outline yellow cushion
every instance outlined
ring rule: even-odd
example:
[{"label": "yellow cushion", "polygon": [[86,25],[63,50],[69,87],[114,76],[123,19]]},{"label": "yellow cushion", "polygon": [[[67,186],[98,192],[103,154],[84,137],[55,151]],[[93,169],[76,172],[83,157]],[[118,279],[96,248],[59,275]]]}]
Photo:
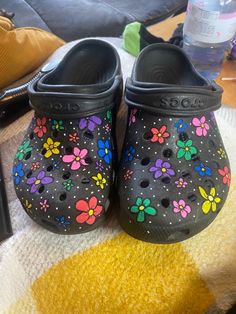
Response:
[{"label": "yellow cushion", "polygon": [[38,68],[56,49],[64,44],[64,41],[58,37],[48,32],[35,28],[30,27],[20,28],[15,28],[12,22],[8,19],[4,17],[0,17],[0,89],[4,88]]}]

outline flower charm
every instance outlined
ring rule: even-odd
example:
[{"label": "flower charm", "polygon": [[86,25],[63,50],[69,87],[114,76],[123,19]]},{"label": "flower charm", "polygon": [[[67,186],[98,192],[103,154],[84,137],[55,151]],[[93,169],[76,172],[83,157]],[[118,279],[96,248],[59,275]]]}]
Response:
[{"label": "flower charm", "polygon": [[171,166],[169,162],[164,162],[163,160],[159,159],[157,159],[155,165],[149,169],[150,172],[154,172],[154,178],[157,179],[163,176],[173,176],[175,175],[175,171],[171,168]]},{"label": "flower charm", "polygon": [[151,202],[150,199],[146,198],[147,199],[142,199],[141,197],[137,197],[136,200],[135,205],[131,206],[130,211],[133,213],[137,214],[136,220],[139,222],[144,222],[145,220],[145,214],[153,216],[157,214],[157,210],[154,208],[150,206]]},{"label": "flower charm", "polygon": [[107,123],[105,126],[105,131],[106,133],[110,133],[111,129],[109,124]]},{"label": "flower charm", "polygon": [[70,220],[66,219],[67,218],[63,215],[60,215],[55,217],[55,221],[58,222],[59,226],[60,226],[66,229],[69,225],[71,225],[72,222]]},{"label": "flower charm", "polygon": [[209,129],[209,125],[210,124],[206,123],[206,119],[205,116],[203,116],[199,119],[197,118],[193,118],[192,123],[196,128],[196,135],[200,137],[201,136],[206,136]]},{"label": "flower charm", "polygon": [[74,185],[72,179],[69,179],[64,182],[63,183],[64,188],[68,191],[70,191]]},{"label": "flower charm", "polygon": [[101,162],[96,161],[96,170],[102,171],[104,168]]},{"label": "flower charm", "polygon": [[171,135],[167,132],[166,131],[167,128],[164,124],[159,130],[156,128],[152,128],[151,131],[152,135],[151,142],[158,142],[159,144],[163,144],[165,140],[165,138],[167,138]]},{"label": "flower charm", "polygon": [[22,177],[24,177],[25,172],[24,172],[23,168],[23,164],[21,163],[17,164],[19,165],[13,167],[13,178],[16,185],[19,185],[21,181]]},{"label": "flower charm", "polygon": [[210,194],[208,195],[204,189],[203,187],[199,186],[199,191],[201,195],[206,201],[204,201],[202,205],[202,209],[205,214],[208,214],[211,209],[213,213],[214,211],[215,213],[217,204],[218,203],[222,200],[221,199],[220,197],[215,197],[216,193],[216,191],[214,187],[213,186],[210,190]]},{"label": "flower charm", "polygon": [[34,193],[38,190],[41,185],[45,185],[49,184],[53,182],[53,178],[51,177],[47,177],[45,171],[41,170],[38,174],[37,177],[32,177],[28,178],[26,183],[29,185],[31,185],[30,192],[30,193]]},{"label": "flower charm", "polygon": [[217,152],[220,156],[221,158],[226,159],[227,155],[226,157],[226,153],[224,149],[220,148],[217,150]]},{"label": "flower charm", "polygon": [[48,139],[47,137],[47,141],[43,144],[43,146],[46,150],[46,153],[44,155],[45,158],[49,158],[53,154],[58,155],[60,152],[58,148],[59,147],[61,143],[59,142],[55,142],[49,137]]},{"label": "flower charm", "polygon": [[61,131],[65,129],[64,124],[63,126],[63,122],[62,120],[56,121],[58,120],[53,120],[52,129],[57,131]]},{"label": "flower charm", "polygon": [[28,214],[32,214],[32,203],[30,203],[27,199],[23,205],[25,209]]},{"label": "flower charm", "polygon": [[186,218],[191,211],[191,207],[185,203],[186,202],[182,199],[177,202],[178,201],[173,201],[173,212],[176,213],[181,213],[179,214],[183,217],[181,218]]},{"label": "flower charm", "polygon": [[29,140],[25,142],[24,142],[22,146],[21,144],[18,148],[18,150],[16,154],[16,158],[20,161],[23,160],[23,159],[27,153],[28,153],[32,151],[32,147],[28,146],[30,145],[30,141]]},{"label": "flower charm", "polygon": [[73,154],[68,155],[64,155],[62,159],[64,163],[71,163],[71,170],[78,170],[81,166],[82,165],[86,166],[88,165],[85,160],[86,155],[87,157],[88,151],[87,149],[82,149],[81,151],[78,147],[74,147],[73,152]]},{"label": "flower charm", "polygon": [[45,125],[46,123],[46,117],[41,118],[43,119],[37,118],[36,121],[36,125],[38,125],[34,128],[33,132],[40,138],[44,137],[43,136],[47,131],[47,129]]},{"label": "flower charm", "polygon": [[226,185],[230,186],[231,178],[231,174],[227,166],[226,166],[222,169],[218,169],[218,173],[223,177],[223,183]]},{"label": "flower charm", "polygon": [[131,179],[133,172],[134,171],[129,170],[128,169],[124,175],[124,180],[126,181]]},{"label": "flower charm", "polygon": [[183,119],[178,119],[180,120],[176,123],[175,124],[176,129],[177,127],[177,132],[180,133],[185,132],[186,128],[187,130],[188,124],[183,122]]},{"label": "flower charm", "polygon": [[188,142],[184,142],[180,140],[177,141],[177,146],[180,147],[177,153],[177,158],[181,158],[184,157],[187,161],[191,159],[192,155],[196,154],[197,152],[197,148],[193,146],[192,145],[192,140],[190,140],[190,139],[186,141]]},{"label": "flower charm", "polygon": [[129,127],[133,122],[134,124],[136,120],[136,116],[135,116],[138,110],[134,108],[135,109],[131,109],[129,119]]},{"label": "flower charm", "polygon": [[33,162],[31,168],[32,171],[35,171],[40,168],[40,164],[39,161],[35,161],[37,162]]},{"label": "flower charm", "polygon": [[76,131],[75,133],[71,134],[69,134],[69,141],[72,142],[76,143],[79,138],[77,135]]},{"label": "flower charm", "polygon": [[134,159],[135,150],[133,146],[129,146],[128,149],[127,147],[124,153],[124,158],[126,162],[131,161]]},{"label": "flower charm", "polygon": [[52,165],[53,169],[52,170],[54,171],[59,169],[60,167],[60,161],[53,161]]},{"label": "flower charm", "polygon": [[176,182],[175,180],[176,187],[179,188],[185,188],[188,184],[186,180],[185,182],[183,178],[179,178]]},{"label": "flower charm", "polygon": [[49,207],[50,207],[48,203],[48,200],[43,200],[45,201],[41,201],[40,204],[40,209],[46,213]]},{"label": "flower charm", "polygon": [[106,116],[107,120],[111,123],[109,124],[112,124],[112,114],[111,110],[109,110],[106,112]]},{"label": "flower charm", "polygon": [[77,201],[76,206],[76,208],[77,210],[83,212],[76,217],[76,221],[79,223],[85,223],[85,222],[90,225],[92,225],[95,221],[97,216],[100,215],[103,209],[103,206],[99,205],[98,206],[98,201],[97,197],[93,196],[87,201],[83,200],[81,200]]},{"label": "flower charm", "polygon": [[110,163],[112,159],[112,155],[111,146],[109,140],[104,141],[102,140],[98,140],[97,144],[98,148],[98,153],[99,157],[103,158],[106,163],[108,164]]},{"label": "flower charm", "polygon": [[204,177],[205,176],[207,175],[210,176],[212,175],[212,172],[210,168],[206,166],[201,162],[200,165],[196,166],[194,166],[194,170],[198,172],[200,176]]},{"label": "flower charm", "polygon": [[95,176],[92,176],[92,179],[96,182],[96,186],[100,186],[102,190],[103,188],[104,190],[107,180],[101,175],[103,174],[99,173]]},{"label": "flower charm", "polygon": [[89,117],[80,119],[79,124],[79,128],[82,130],[86,129],[86,128],[92,132],[93,132],[96,126],[97,125],[101,125],[102,121],[101,120],[98,116],[91,116]]}]

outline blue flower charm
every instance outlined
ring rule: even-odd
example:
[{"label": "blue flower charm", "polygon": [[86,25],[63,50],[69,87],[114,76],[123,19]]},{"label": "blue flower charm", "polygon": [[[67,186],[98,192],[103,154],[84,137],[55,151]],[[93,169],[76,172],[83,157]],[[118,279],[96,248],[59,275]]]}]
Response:
[{"label": "blue flower charm", "polygon": [[194,170],[198,172],[200,176],[205,177],[203,176],[209,175],[207,176],[211,176],[212,172],[210,168],[206,166],[201,162],[200,165],[196,166],[194,166]]},{"label": "blue flower charm", "polygon": [[72,222],[70,220],[66,219],[67,218],[63,215],[59,215],[61,216],[56,216],[55,219],[55,221],[57,221],[59,225],[65,228],[66,228],[70,225],[71,225]]},{"label": "blue flower charm", "polygon": [[110,163],[112,159],[112,155],[111,146],[109,140],[104,141],[102,140],[98,140],[97,144],[98,146],[98,153],[99,157],[103,158],[106,163],[108,164]]},{"label": "blue flower charm", "polygon": [[183,121],[183,119],[179,119],[179,120],[176,124],[175,122],[175,126],[177,129],[178,133],[185,132],[186,128],[187,130],[188,124]]},{"label": "blue flower charm", "polygon": [[24,177],[25,172],[24,172],[23,168],[23,164],[21,163],[17,164],[19,165],[13,167],[13,178],[16,185],[19,185],[21,181],[21,178]]},{"label": "blue flower charm", "polygon": [[134,158],[135,150],[133,146],[128,146],[130,147],[127,147],[124,153],[124,157],[126,162],[128,161],[132,161]]}]

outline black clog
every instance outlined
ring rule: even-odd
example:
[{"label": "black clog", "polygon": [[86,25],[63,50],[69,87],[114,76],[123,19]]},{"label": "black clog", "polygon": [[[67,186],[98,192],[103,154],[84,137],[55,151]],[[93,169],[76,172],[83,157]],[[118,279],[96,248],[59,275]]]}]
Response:
[{"label": "black clog", "polygon": [[116,109],[121,100],[122,88],[122,82],[120,60],[116,51],[111,45],[104,41],[93,39],[88,39],[80,42],[70,49],[56,68],[45,74],[31,84],[28,89],[31,107],[36,111],[23,142],[19,147],[14,161],[13,176],[17,195],[28,215],[41,226],[55,233],[72,234],[90,231],[100,225],[105,219],[111,199],[114,177],[115,156],[114,145],[114,126]]},{"label": "black clog", "polygon": [[134,66],[131,78],[126,81],[125,99],[129,109],[128,122],[120,167],[118,182],[120,208],[118,214],[119,221],[124,230],[134,237],[146,241],[160,243],[169,243],[181,241],[193,236],[208,226],[215,218],[221,209],[226,199],[230,183],[230,168],[229,163],[213,112],[221,106],[222,89],[217,85],[208,81],[198,74],[183,51],[179,48],[168,44],[155,44],[149,46],[142,51]]}]

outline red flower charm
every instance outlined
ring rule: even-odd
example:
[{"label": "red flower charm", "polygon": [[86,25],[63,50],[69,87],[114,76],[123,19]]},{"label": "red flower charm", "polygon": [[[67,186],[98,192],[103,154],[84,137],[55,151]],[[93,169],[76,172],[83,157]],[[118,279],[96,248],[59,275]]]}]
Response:
[{"label": "red flower charm", "polygon": [[38,135],[37,136],[40,138],[43,137],[44,133],[48,132],[47,131],[47,129],[45,125],[46,123],[46,117],[41,118],[43,119],[37,118],[36,122],[37,126],[34,129],[34,133]]},{"label": "red flower charm", "polygon": [[158,130],[157,128],[153,128],[152,127],[151,132],[153,135],[151,139],[151,142],[157,142],[161,144],[165,143],[164,142],[164,139],[169,137],[171,135],[167,132],[166,131],[167,127],[164,125]]},{"label": "red flower charm", "polygon": [[103,206],[99,205],[97,205],[98,201],[97,197],[93,196],[87,201],[83,200],[81,200],[77,201],[76,206],[76,208],[77,210],[83,212],[75,218],[78,223],[83,223],[85,222],[90,225],[92,225],[95,221],[97,216],[102,212],[103,208]]},{"label": "red flower charm", "polygon": [[218,173],[222,176],[223,176],[223,183],[228,185],[229,186],[230,186],[231,176],[230,172],[227,166],[225,166],[224,169],[218,169]]}]

